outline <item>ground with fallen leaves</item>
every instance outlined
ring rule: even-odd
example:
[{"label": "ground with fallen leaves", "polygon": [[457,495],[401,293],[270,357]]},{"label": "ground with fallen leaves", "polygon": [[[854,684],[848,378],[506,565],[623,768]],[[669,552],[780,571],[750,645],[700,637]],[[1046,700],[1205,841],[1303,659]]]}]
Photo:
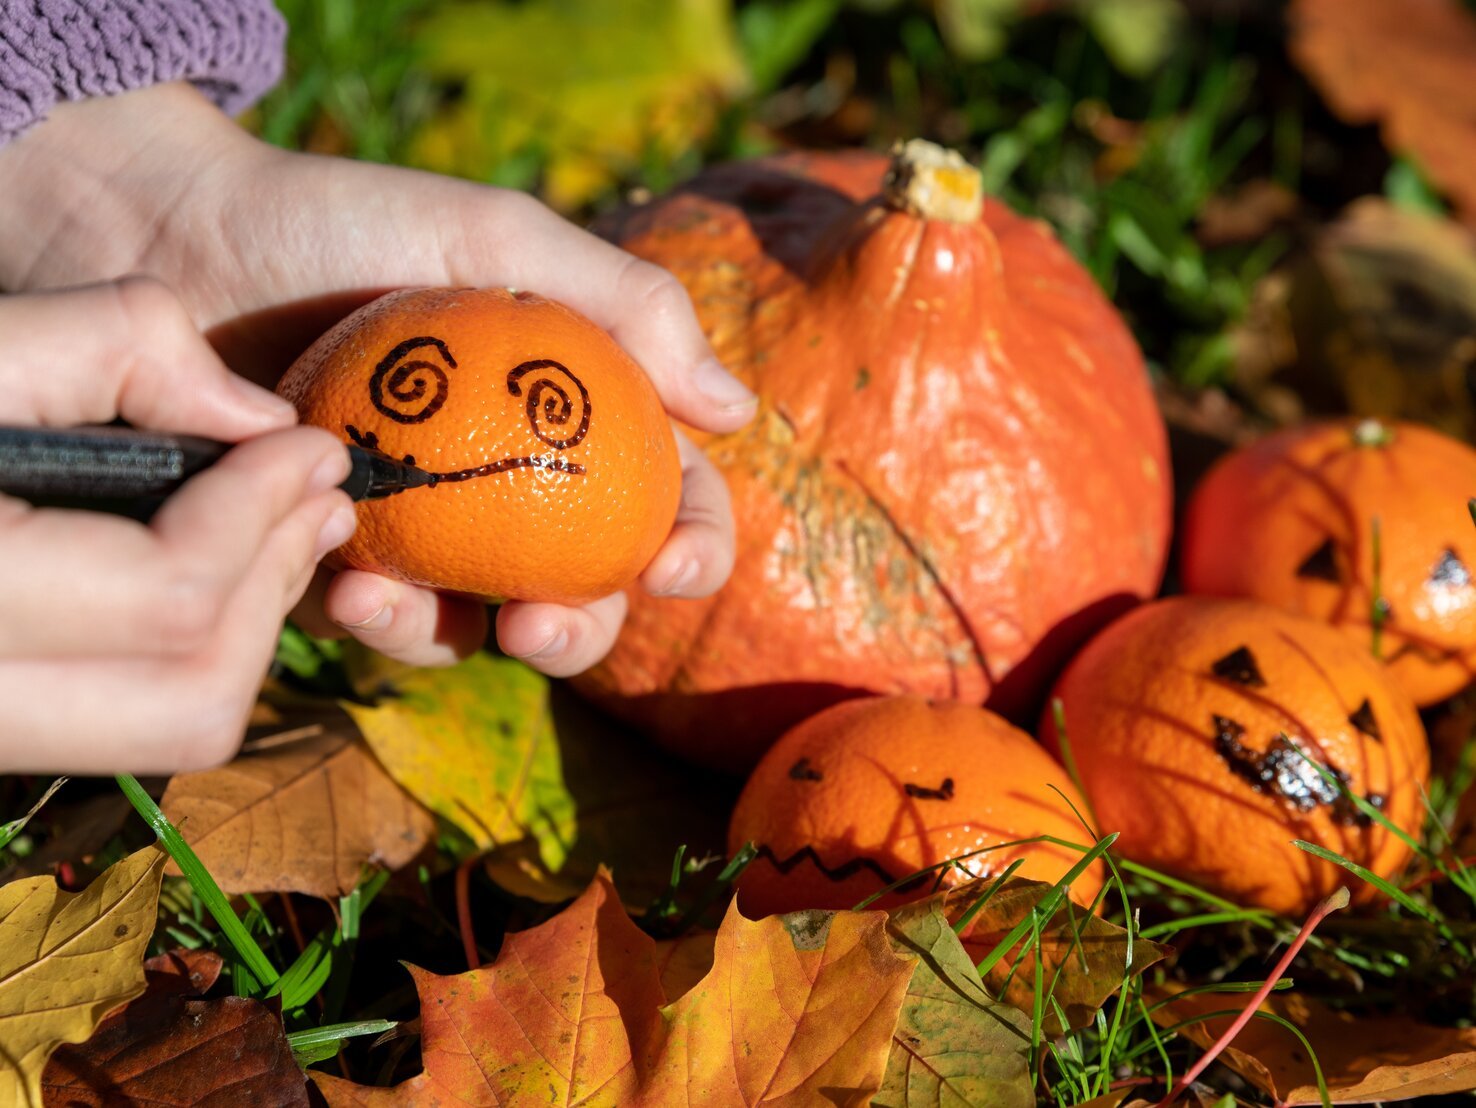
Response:
[{"label": "ground with fallen leaves", "polygon": [[[1428,820],[1409,870],[1356,911],[1331,901],[1303,922],[1236,905],[1119,857],[1109,836],[1093,848],[1112,874],[1095,914],[1053,887],[1011,878],[937,891],[906,907],[745,919],[728,895],[746,855],[725,855],[725,822],[740,783],[685,767],[520,664],[486,651],[447,671],[409,669],[287,629],[240,756],[226,767],[164,781],[0,779],[0,988],[0,1104],[425,1104],[1077,1106],[1465,1103],[1476,1077],[1476,696],[1468,693],[1424,713],[1434,759]],[[916,134],[959,148],[982,168],[990,194],[1047,221],[1113,298],[1146,351],[1170,432],[1181,493],[1225,450],[1270,428],[1333,412],[1415,419],[1476,439],[1476,2],[1424,0],[638,0],[390,0],[372,5],[282,0],[292,27],[290,77],[245,122],[274,143],[398,162],[534,190],[576,219],[674,183],[706,163],[783,146],[884,146]]]}]

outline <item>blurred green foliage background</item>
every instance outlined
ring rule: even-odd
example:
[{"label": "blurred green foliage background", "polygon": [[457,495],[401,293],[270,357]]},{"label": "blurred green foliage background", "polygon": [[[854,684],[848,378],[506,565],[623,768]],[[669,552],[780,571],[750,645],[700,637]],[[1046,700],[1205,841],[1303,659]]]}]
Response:
[{"label": "blurred green foliage background", "polygon": [[[954,146],[982,166],[990,194],[1049,221],[1127,315],[1152,363],[1187,385],[1224,380],[1234,359],[1232,334],[1252,304],[1257,285],[1290,247],[1279,213],[1292,207],[1333,212],[1357,194],[1381,191],[1412,208],[1440,207],[1414,166],[1385,155],[1374,135],[1337,124],[1286,57],[1283,5],[1273,0],[352,0],[277,0],[291,23],[289,78],[261,105],[252,122],[268,140],[282,145],[416,166],[535,192],[574,219],[585,219],[634,192],[665,190],[708,163],[793,146],[885,146],[916,135]],[[1224,233],[1237,214],[1258,224],[1251,234]]]}]

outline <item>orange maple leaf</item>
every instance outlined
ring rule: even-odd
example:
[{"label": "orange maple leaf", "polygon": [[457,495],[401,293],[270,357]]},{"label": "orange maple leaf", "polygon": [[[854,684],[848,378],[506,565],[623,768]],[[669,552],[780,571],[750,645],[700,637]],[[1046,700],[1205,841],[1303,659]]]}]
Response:
[{"label": "orange maple leaf", "polygon": [[541,926],[508,937],[495,964],[446,978],[412,968],[422,1005],[424,1073],[391,1089],[367,1088],[321,1074],[313,1077],[330,1105],[634,1105],[643,1108],[698,1104],[711,1107],[814,1104],[822,1090],[831,1103],[864,1104],[882,1083],[894,1027],[915,961],[894,951],[888,940],[884,912],[808,912],[750,922],[731,907],[717,935],[712,970],[675,1003],[667,1006],[656,945],[627,918],[607,873],[602,873],[567,910]]}]

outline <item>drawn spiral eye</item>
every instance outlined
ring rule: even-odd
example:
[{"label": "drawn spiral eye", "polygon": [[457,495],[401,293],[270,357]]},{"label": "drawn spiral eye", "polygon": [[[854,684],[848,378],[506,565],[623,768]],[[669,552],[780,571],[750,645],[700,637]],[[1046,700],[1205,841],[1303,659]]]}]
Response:
[{"label": "drawn spiral eye", "polygon": [[436,352],[449,368],[456,369],[457,363],[444,342],[436,337],[420,336],[400,342],[378,364],[369,382],[370,398],[376,409],[394,421],[405,424],[420,423],[430,418],[444,405],[450,389],[445,368],[435,362],[421,358],[402,361],[411,352],[428,347]]},{"label": "drawn spiral eye", "polygon": [[[527,388],[526,414],[534,436],[556,450],[563,450],[577,445],[588,433],[591,415],[590,397],[585,387],[562,363],[548,359],[523,362],[508,373],[507,385],[510,393],[515,397],[523,395],[525,376],[536,375]],[[563,438],[555,437],[559,432],[568,428],[577,414],[578,422],[573,433]],[[575,402],[566,385],[572,385],[578,395],[577,409]]]}]

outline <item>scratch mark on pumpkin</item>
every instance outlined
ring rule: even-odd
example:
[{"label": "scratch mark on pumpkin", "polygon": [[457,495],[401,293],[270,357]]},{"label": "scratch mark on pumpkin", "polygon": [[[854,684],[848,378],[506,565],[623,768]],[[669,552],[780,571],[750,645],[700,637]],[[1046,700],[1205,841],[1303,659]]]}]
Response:
[{"label": "scratch mark on pumpkin", "polygon": [[[864,481],[841,460],[836,460],[834,464],[863,494],[890,528],[898,540],[923,570],[965,634],[974,659],[985,678],[986,683],[992,691],[996,682],[980,636],[972,621],[942,577],[938,569],[900,525],[891,511],[873,492]],[[952,693],[957,693],[959,689],[955,663],[950,654],[948,658]]]}]

